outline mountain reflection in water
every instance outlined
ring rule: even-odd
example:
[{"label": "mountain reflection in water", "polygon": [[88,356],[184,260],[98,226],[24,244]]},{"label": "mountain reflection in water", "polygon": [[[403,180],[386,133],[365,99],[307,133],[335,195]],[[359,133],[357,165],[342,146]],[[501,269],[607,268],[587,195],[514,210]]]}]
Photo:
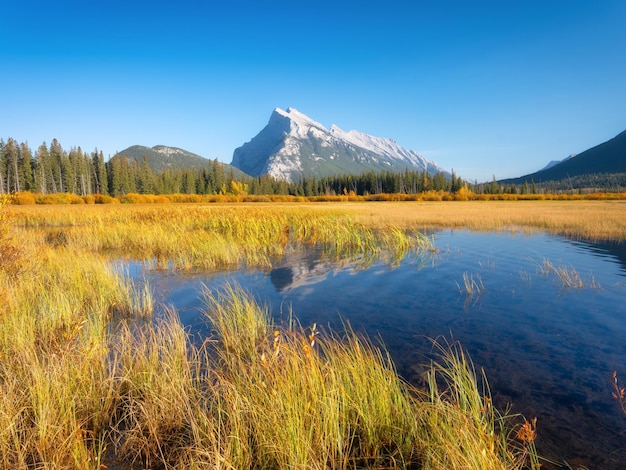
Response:
[{"label": "mountain reflection in water", "polygon": [[[537,417],[537,447],[544,456],[561,463],[565,458],[571,467],[622,469],[626,460],[626,418],[611,395],[610,377],[614,369],[626,383],[626,260],[624,246],[570,241],[551,235],[522,235],[445,231],[433,235],[438,252],[405,260],[394,269],[380,263],[362,269],[346,260],[335,262],[325,259],[318,250],[294,250],[277,263],[272,271],[243,271],[188,275],[148,273],[151,284],[167,303],[179,308],[181,318],[195,336],[210,334],[200,314],[202,285],[216,290],[228,283],[237,283],[269,307],[279,322],[286,306],[304,326],[313,324],[340,331],[347,320],[355,330],[384,343],[404,379],[421,386],[424,366],[432,357],[432,338],[442,337],[459,341],[471,357],[478,372],[484,368],[495,402],[502,410],[510,403],[513,412],[523,413],[529,419]],[[566,288],[555,274],[541,271],[545,261],[579,275],[583,288]],[[463,274],[480,279],[485,289],[469,299],[464,292]],[[542,468],[557,468],[546,462]]]},{"label": "mountain reflection in water", "polygon": [[269,276],[271,283],[279,293],[306,286],[310,286],[323,281],[326,277],[339,269],[346,262],[332,262],[323,258],[319,250],[309,250],[305,251],[297,251],[290,253],[283,257],[279,263],[270,271]]}]

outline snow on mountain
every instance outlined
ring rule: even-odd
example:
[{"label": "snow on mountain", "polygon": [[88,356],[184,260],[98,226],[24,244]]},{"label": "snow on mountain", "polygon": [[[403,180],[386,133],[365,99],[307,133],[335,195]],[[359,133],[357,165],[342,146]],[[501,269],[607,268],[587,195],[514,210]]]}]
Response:
[{"label": "snow on mountain", "polygon": [[391,139],[376,137],[353,130],[347,132],[334,125],[329,129],[293,108],[285,110],[275,108],[266,127],[249,142],[234,150],[232,165],[253,176],[268,174],[276,178],[294,182],[303,176],[326,176],[336,174],[356,174],[371,170],[378,171],[385,169],[394,171],[413,170],[425,170],[430,173],[445,172],[438,165],[414,151],[403,148]]}]

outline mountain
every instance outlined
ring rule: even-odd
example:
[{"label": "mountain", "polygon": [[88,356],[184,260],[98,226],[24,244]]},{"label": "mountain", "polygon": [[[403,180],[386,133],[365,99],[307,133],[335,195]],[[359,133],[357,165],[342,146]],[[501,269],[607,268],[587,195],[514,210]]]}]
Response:
[{"label": "mountain", "polygon": [[293,108],[285,110],[275,108],[267,125],[250,141],[235,150],[231,164],[252,176],[267,174],[278,179],[294,182],[301,177],[324,176],[344,174],[358,174],[371,170],[378,171],[382,170],[403,171],[407,168],[411,170],[425,170],[430,173],[444,172],[444,170],[431,161],[414,151],[405,149],[390,139],[376,137],[353,130],[347,132],[334,125],[329,129]]},{"label": "mountain", "polygon": [[568,180],[572,178],[603,174],[626,174],[626,130],[613,138],[605,142],[564,160],[555,165],[525,176],[499,181],[504,184],[520,184],[533,181],[537,183],[552,181]]},{"label": "mountain", "polygon": [[540,170],[538,171],[543,171],[551,168],[565,161],[574,157],[576,155],[571,155],[562,160],[554,160],[550,161],[547,165]]},{"label": "mountain", "polygon": [[[158,145],[151,148],[139,145],[134,145],[116,154],[136,161],[141,164],[145,156],[148,164],[154,173],[161,173],[166,169],[199,169],[209,167],[213,161],[188,151],[175,147],[171,147],[162,145]],[[225,167],[225,171],[232,171],[237,178],[243,176],[242,172],[228,164],[219,163]]]}]

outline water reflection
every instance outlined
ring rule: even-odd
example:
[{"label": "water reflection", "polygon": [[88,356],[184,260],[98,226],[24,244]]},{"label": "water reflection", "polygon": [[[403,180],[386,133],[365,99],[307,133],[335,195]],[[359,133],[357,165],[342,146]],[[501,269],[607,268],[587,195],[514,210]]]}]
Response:
[{"label": "water reflection", "polygon": [[[312,323],[339,331],[344,321],[349,321],[356,330],[383,341],[392,356],[400,374],[413,383],[420,384],[424,367],[432,352],[430,338],[444,337],[458,339],[473,359],[478,371],[484,367],[496,402],[501,408],[511,403],[514,411],[538,420],[538,446],[541,453],[559,462],[566,458],[573,469],[579,464],[590,468],[621,469],[626,461],[626,418],[612,398],[609,379],[614,369],[626,380],[626,295],[624,246],[572,242],[551,235],[520,235],[443,231],[435,234],[436,254],[406,260],[394,268],[379,263],[363,270],[347,261],[330,262],[318,251],[293,250],[268,272],[234,272],[179,276],[171,273],[152,274],[151,283],[166,302],[180,309],[182,320],[195,335],[206,335],[209,331],[198,313],[201,308],[200,294],[203,284],[217,290],[227,283],[236,282],[269,306],[279,320],[289,306],[304,326]],[[577,272],[583,281],[583,288],[565,288],[554,274],[542,272],[541,266],[544,260]],[[485,290],[468,302],[461,288],[464,274],[481,278]]]},{"label": "water reflection", "polygon": [[280,293],[295,289],[313,285],[323,281],[328,276],[349,264],[347,260],[341,261],[331,261],[322,256],[321,250],[298,250],[286,254],[270,272],[269,277],[272,284],[276,289]]}]

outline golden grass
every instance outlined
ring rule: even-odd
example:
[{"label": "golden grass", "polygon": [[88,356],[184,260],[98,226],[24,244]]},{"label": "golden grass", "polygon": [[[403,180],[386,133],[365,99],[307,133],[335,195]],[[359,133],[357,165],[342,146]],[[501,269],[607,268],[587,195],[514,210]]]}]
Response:
[{"label": "golden grass", "polygon": [[222,419],[235,420],[228,424],[230,461],[237,468],[250,468],[250,463],[259,468],[339,468],[506,469],[522,468],[537,454],[529,445],[514,441],[512,417],[501,416],[491,407],[488,388],[480,389],[470,363],[457,344],[452,348],[442,346],[442,362],[432,365],[428,392],[419,391],[400,380],[387,354],[356,334],[348,327],[342,336],[320,333],[315,326],[301,328],[297,323],[283,327],[272,323],[267,311],[239,290],[231,287],[218,295],[207,295],[207,316],[215,329],[217,365],[215,381],[230,399],[226,408],[233,411]]},{"label": "golden grass", "polygon": [[206,297],[207,315],[216,336],[201,346],[191,344],[175,312],[154,321],[150,317],[154,306],[149,285],[136,284],[107,261],[111,257],[134,257],[183,269],[249,265],[268,266],[288,245],[319,244],[331,256],[396,261],[407,252],[428,247],[412,214],[404,220],[401,212],[414,210],[413,203],[385,206],[389,218],[385,225],[376,204],[330,206],[326,205],[184,206],[115,206],[13,207],[5,213],[0,206],[0,253],[13,261],[13,268],[0,270],[0,465],[6,468],[64,468],[99,469],[102,465],[135,463],[148,468],[321,468],[520,469],[535,463],[534,428],[521,427],[492,409],[487,386],[481,388],[470,363],[458,347],[446,348],[439,364],[432,364],[428,391],[419,391],[400,380],[387,354],[351,331],[323,334],[315,326],[273,325],[267,310],[237,288]]},{"label": "golden grass", "polygon": [[118,205],[114,206],[66,206],[62,208],[47,206],[11,206],[14,225],[28,237],[33,238],[40,244],[120,257],[130,257],[146,261],[155,261],[160,268],[171,265],[178,269],[196,269],[237,268],[241,266],[270,267],[273,261],[280,258],[287,247],[296,247],[300,244],[321,246],[328,257],[348,257],[361,263],[380,258],[391,263],[396,262],[409,252],[427,247],[430,242],[415,230],[401,228],[388,225],[385,230],[374,229],[357,222],[338,207],[327,206],[324,210],[314,207],[274,205],[200,206],[167,205],[153,206]]},{"label": "golden grass", "polygon": [[[131,314],[136,302],[127,283],[102,260],[75,253],[30,247],[32,256],[21,279],[15,280],[0,275],[4,301],[0,306],[0,425],[0,463],[5,468],[97,468],[104,449],[104,430],[110,420],[112,395],[109,367],[109,328],[111,316],[115,310]],[[76,255],[81,262],[71,264],[66,261]]]},{"label": "golden grass", "polygon": [[355,215],[360,223],[372,228],[383,227],[387,224],[420,230],[437,229],[464,229],[478,231],[521,231],[525,232],[542,231],[573,238],[597,241],[626,241],[626,204],[619,201],[494,201],[390,203],[347,203],[341,205],[342,210]]},{"label": "golden grass", "polygon": [[[5,208],[15,215],[15,221],[18,225],[31,227],[42,226],[64,229],[92,224],[98,225],[102,230],[127,222],[136,224],[133,228],[145,228],[146,224],[163,221],[161,230],[167,232],[169,222],[194,218],[198,220],[187,227],[193,230],[211,229],[200,222],[219,212],[239,224],[237,214],[254,217],[260,225],[274,220],[278,216],[283,216],[282,222],[296,214],[302,214],[303,218],[325,215],[347,219],[374,230],[392,226],[402,230],[463,229],[482,231],[544,231],[574,238],[601,241],[626,241],[626,204],[622,201],[590,200],[540,200],[534,201],[436,201],[403,202],[275,203],[190,205],[165,205],[67,206],[12,206]],[[117,239],[109,233],[108,245],[114,247],[129,241],[128,238]],[[129,249],[141,244],[141,239],[148,237],[134,233],[140,240],[130,241]],[[252,238],[258,234],[248,225],[241,225],[241,231],[249,231]],[[279,232],[272,232],[279,240],[284,240]],[[332,224],[329,230],[333,230],[337,224]],[[272,230],[271,225],[263,230]]]}]

